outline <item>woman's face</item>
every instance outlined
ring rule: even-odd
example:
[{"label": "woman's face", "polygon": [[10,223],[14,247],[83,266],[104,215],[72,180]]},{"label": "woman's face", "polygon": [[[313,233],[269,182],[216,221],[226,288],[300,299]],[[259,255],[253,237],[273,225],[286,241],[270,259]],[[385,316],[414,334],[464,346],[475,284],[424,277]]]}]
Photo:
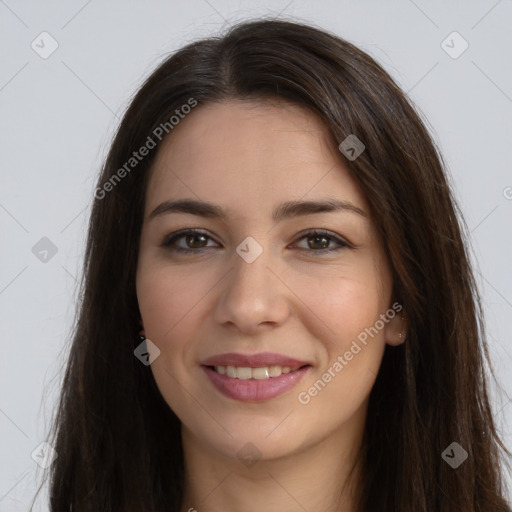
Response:
[{"label": "woman's face", "polygon": [[[346,169],[342,157],[323,123],[313,114],[294,105],[231,101],[199,106],[178,124],[159,150],[148,186],[136,281],[141,316],[146,336],[161,352],[150,366],[162,396],[182,422],[184,435],[219,456],[277,458],[297,452],[329,439],[356,439],[363,431],[368,397],[377,375],[386,343],[398,344],[401,327],[399,309],[393,308],[390,272],[363,194]],[[191,229],[201,230],[196,235],[185,232]]]}]

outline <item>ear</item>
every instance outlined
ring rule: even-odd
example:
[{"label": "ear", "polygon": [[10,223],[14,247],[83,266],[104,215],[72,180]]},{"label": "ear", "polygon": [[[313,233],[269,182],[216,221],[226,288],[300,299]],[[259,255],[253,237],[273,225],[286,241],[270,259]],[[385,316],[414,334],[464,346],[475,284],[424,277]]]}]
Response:
[{"label": "ear", "polygon": [[394,317],[390,319],[386,325],[384,330],[385,338],[386,343],[392,346],[397,346],[401,344],[406,340],[408,332],[408,324],[407,317],[403,309],[395,313]]}]

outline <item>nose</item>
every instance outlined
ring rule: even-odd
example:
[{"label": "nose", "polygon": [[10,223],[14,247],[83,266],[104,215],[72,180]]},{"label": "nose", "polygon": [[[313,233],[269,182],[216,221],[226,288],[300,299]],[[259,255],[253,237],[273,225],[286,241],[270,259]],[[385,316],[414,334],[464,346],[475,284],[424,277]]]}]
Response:
[{"label": "nose", "polygon": [[290,314],[290,308],[286,293],[290,291],[279,277],[279,272],[273,267],[269,251],[265,251],[251,264],[235,253],[233,259],[233,267],[222,282],[220,292],[214,311],[214,319],[216,323],[237,328],[240,333],[253,334],[264,328],[275,327],[283,323]]}]

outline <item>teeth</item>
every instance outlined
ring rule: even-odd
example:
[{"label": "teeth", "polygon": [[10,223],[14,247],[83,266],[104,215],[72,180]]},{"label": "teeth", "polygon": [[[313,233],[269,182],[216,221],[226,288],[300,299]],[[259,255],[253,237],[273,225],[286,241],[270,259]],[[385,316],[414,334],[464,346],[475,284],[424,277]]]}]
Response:
[{"label": "teeth", "polygon": [[255,379],[259,380],[268,379],[270,376],[268,367],[258,367],[260,368],[255,368],[251,370],[252,378]]},{"label": "teeth", "polygon": [[281,375],[282,373],[282,368],[279,366],[270,366],[269,369],[269,373],[270,377],[277,377]]},{"label": "teeth", "polygon": [[238,379],[247,380],[251,378],[252,376],[252,369],[249,367],[239,367],[235,369],[236,371],[236,376]]},{"label": "teeth", "polygon": [[274,366],[253,368],[249,367],[219,366],[215,366],[213,370],[222,375],[226,375],[231,378],[237,378],[243,380],[253,379],[258,380],[264,380],[273,377],[277,377],[298,370],[301,366],[291,367],[283,367],[275,365]]}]

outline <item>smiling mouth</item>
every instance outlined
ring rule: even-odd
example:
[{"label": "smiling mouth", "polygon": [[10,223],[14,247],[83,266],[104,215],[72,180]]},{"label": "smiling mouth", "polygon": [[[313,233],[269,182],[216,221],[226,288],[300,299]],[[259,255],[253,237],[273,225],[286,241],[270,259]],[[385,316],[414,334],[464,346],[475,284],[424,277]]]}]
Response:
[{"label": "smiling mouth", "polygon": [[208,366],[208,368],[219,374],[233,379],[248,380],[252,379],[257,380],[263,380],[280,377],[282,375],[292,373],[302,368],[309,366],[309,365],[290,367],[276,365],[259,367],[246,367],[224,366],[218,365],[220,366]]}]

